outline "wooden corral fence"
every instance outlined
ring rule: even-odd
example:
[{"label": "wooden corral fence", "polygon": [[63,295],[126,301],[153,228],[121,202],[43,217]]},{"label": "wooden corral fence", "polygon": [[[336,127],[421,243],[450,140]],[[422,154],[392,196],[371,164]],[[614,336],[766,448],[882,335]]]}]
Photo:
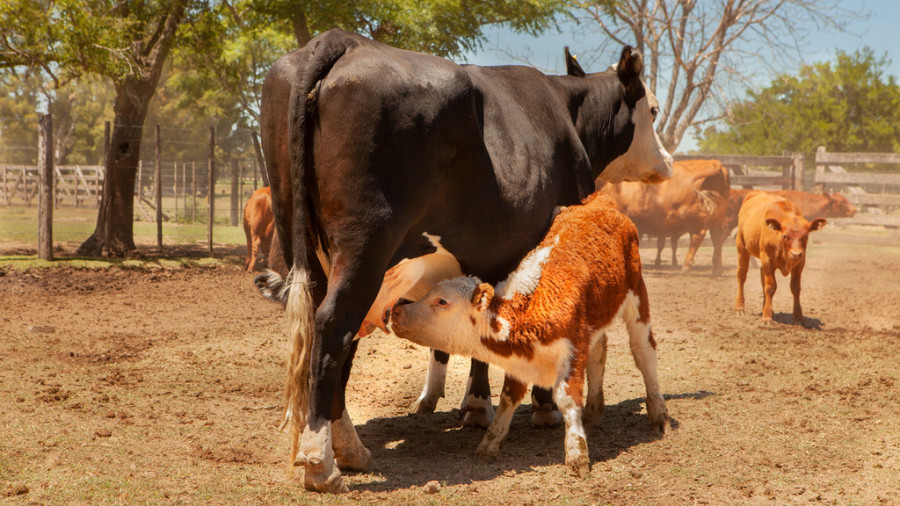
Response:
[{"label": "wooden corral fence", "polygon": [[[66,206],[89,206],[94,207],[98,205],[102,194],[102,187],[104,176],[103,166],[71,165],[55,166],[55,207]],[[37,166],[14,165],[0,165],[0,201],[5,205],[24,205],[29,206],[35,203],[39,188],[39,172]]]},{"label": "wooden corral fence", "polygon": [[[715,159],[720,161],[729,171],[731,186],[739,188],[752,189],[770,189],[779,188],[787,190],[803,190],[803,180],[804,156],[800,154],[790,154],[786,153],[782,156],[719,155],[710,154],[675,155],[673,160],[678,161],[698,159]],[[759,170],[760,166],[771,170]]]},{"label": "wooden corral fence", "polygon": [[900,172],[848,172],[841,164],[875,164],[900,166],[900,153],[875,153],[829,152],[821,145],[816,152],[816,169],[813,184],[827,191],[838,191],[846,196],[859,210],[853,218],[836,219],[836,221],[847,224],[883,226],[893,228],[900,228],[900,215],[897,211],[900,207]]}]

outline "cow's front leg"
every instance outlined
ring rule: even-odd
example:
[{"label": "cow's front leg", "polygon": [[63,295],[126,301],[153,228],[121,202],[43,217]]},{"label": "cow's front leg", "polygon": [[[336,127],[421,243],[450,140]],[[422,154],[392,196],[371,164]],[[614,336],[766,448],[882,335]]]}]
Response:
[{"label": "cow's front leg", "polygon": [[802,309],[800,303],[801,282],[802,272],[805,264],[802,262],[794,267],[791,272],[790,286],[793,298],[793,323],[803,325],[804,323]]},{"label": "cow's front leg", "polygon": [[657,237],[657,253],[655,261],[655,266],[660,268],[661,264],[661,255],[665,245],[665,236],[661,235]]},{"label": "cow's front leg", "polygon": [[504,379],[504,383],[496,416],[488,428],[482,440],[476,450],[476,454],[485,458],[494,458],[498,455],[499,449],[508,432],[511,421],[516,409],[524,397],[527,385],[506,375]]},{"label": "cow's front leg", "polygon": [[670,242],[672,253],[671,262],[672,268],[677,268],[679,264],[677,260],[677,251],[678,241],[681,236],[674,235],[670,237]]},{"label": "cow's front leg", "polygon": [[566,429],[565,442],[565,462],[570,474],[583,478],[590,475],[590,461],[587,444],[586,435],[582,423],[583,391],[583,372],[574,371],[568,380],[559,384],[554,391],[554,398],[562,414]]},{"label": "cow's front leg", "polygon": [[466,391],[461,408],[461,413],[463,417],[463,424],[469,426],[487,427],[491,424],[495,417],[491,399],[488,371],[488,364],[472,358]]},{"label": "cow's front leg", "polygon": [[532,425],[536,427],[554,427],[558,425],[562,422],[562,417],[557,406],[553,400],[553,391],[538,387],[532,387]]},{"label": "cow's front leg", "polygon": [[445,388],[446,372],[449,359],[449,354],[439,350],[431,349],[429,353],[429,363],[426,376],[426,380],[423,389],[414,406],[412,412],[418,414],[426,414],[434,412],[440,398],[444,397],[445,393]]},{"label": "cow's front leg", "polygon": [[690,245],[682,264],[682,272],[688,272],[693,267],[695,256],[700,247],[707,231],[703,230],[698,233],[693,233],[689,235],[690,239]]},{"label": "cow's front leg", "polygon": [[749,251],[739,245],[737,250],[738,254],[738,263],[736,272],[737,278],[737,292],[734,307],[739,313],[743,313],[745,309],[744,287],[747,275],[749,269],[750,255]]}]

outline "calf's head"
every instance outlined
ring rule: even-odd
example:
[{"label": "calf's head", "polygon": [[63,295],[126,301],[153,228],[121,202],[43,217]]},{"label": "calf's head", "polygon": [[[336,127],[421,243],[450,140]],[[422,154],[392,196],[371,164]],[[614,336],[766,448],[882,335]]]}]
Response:
[{"label": "calf's head", "polygon": [[766,213],[766,226],[775,233],[775,237],[780,243],[780,248],[783,252],[785,261],[791,264],[798,263],[804,259],[809,233],[821,229],[826,224],[826,220],[821,218],[816,219],[808,223],[801,215],[785,211],[777,204]]},{"label": "calf's head", "polygon": [[443,281],[416,302],[399,303],[392,308],[390,318],[391,330],[400,337],[422,345],[436,347],[449,352],[460,352],[459,346],[465,342],[472,343],[488,332],[491,320],[488,309],[494,296],[493,287],[475,277],[459,277]]}]

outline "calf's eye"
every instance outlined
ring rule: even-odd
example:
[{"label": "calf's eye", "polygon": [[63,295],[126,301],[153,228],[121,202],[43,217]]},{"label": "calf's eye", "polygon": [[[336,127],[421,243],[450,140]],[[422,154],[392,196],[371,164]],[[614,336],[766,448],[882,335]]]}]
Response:
[{"label": "calf's eye", "polygon": [[435,305],[436,305],[440,307],[445,307],[449,305],[447,301],[445,299],[441,298],[437,299],[436,298]]}]

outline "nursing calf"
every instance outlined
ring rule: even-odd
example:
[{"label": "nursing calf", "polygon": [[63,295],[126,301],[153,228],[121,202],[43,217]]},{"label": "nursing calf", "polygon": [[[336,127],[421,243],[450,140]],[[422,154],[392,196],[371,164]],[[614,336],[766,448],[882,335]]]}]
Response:
[{"label": "nursing calf", "polygon": [[[509,277],[495,288],[475,277],[459,277],[443,281],[417,302],[400,302],[391,311],[392,331],[403,338],[455,354],[468,355],[503,368],[506,374],[498,411],[476,452],[481,456],[495,457],[509,427],[515,408],[522,402],[528,383],[553,390],[553,397],[563,415],[566,427],[565,446],[567,466],[573,474],[585,476],[589,471],[589,455],[581,418],[598,419],[604,410],[602,386],[606,354],[606,331],[616,316],[623,318],[629,334],[631,351],[644,380],[647,396],[647,409],[650,423],[664,434],[670,425],[667,410],[658,386],[656,348],[649,324],[649,303],[642,275],[636,228],[608,197],[593,195],[582,205],[563,209],[538,247],[530,252]],[[583,392],[585,376],[588,384],[586,397]]]},{"label": "nursing calf", "polygon": [[736,241],[738,256],[737,278],[738,286],[735,309],[740,312],[744,311],[744,287],[751,255],[761,260],[761,274],[764,297],[762,316],[763,322],[771,322],[773,318],[772,299],[776,290],[775,271],[780,270],[783,276],[791,275],[790,285],[793,297],[793,320],[795,324],[804,324],[800,300],[800,287],[802,272],[805,264],[808,233],[821,229],[827,222],[820,217],[808,223],[797,205],[787,199],[764,192],[752,192],[745,199],[739,213]]}]

